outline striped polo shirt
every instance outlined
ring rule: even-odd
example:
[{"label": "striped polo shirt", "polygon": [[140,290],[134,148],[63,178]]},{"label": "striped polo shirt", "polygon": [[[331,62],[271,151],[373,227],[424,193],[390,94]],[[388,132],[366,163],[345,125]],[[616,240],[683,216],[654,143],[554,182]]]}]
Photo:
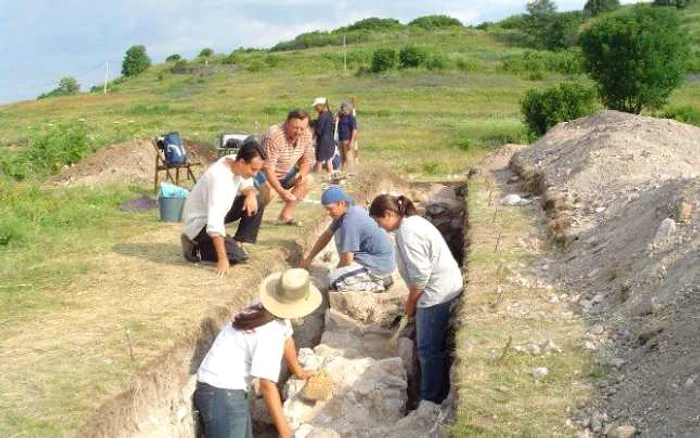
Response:
[{"label": "striped polo shirt", "polygon": [[300,165],[306,164],[313,165],[315,159],[315,155],[311,131],[307,129],[297,140],[295,143],[291,143],[285,134],[284,126],[284,122],[269,127],[262,138],[262,145],[267,155],[264,166],[274,170],[278,178],[283,178],[292,168],[297,162]]}]

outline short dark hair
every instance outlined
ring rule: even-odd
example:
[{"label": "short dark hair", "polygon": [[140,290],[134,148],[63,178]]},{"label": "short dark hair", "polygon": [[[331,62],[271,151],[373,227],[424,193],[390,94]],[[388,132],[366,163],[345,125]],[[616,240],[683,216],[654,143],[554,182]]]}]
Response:
[{"label": "short dark hair", "polygon": [[296,108],[289,112],[286,120],[287,122],[291,120],[292,119],[298,119],[300,120],[309,119],[310,117],[307,111],[300,109]]},{"label": "short dark hair", "polygon": [[246,163],[250,163],[254,158],[259,157],[264,161],[266,158],[266,154],[265,152],[257,140],[252,138],[245,141],[241,146],[236,156],[236,161],[242,160]]}]

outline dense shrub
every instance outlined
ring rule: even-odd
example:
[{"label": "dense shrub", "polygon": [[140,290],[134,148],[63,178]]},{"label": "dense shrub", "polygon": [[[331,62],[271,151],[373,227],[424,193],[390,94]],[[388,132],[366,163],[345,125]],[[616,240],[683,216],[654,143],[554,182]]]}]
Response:
[{"label": "dense shrub", "polygon": [[214,54],[214,50],[212,48],[208,48],[208,47],[202,49],[199,54],[198,57],[202,58],[206,58],[210,57]]},{"label": "dense shrub", "polygon": [[50,127],[45,131],[35,133],[31,135],[27,145],[21,150],[12,152],[4,151],[0,157],[0,167],[3,173],[16,179],[23,179],[31,177],[43,176],[54,173],[63,166],[75,163],[92,151],[85,126],[79,123],[61,123]]},{"label": "dense shrub", "polygon": [[384,32],[397,30],[404,27],[398,20],[389,18],[388,19],[372,17],[360,20],[348,26],[342,27],[333,32],[342,33],[348,31],[362,30],[371,31],[380,31]]},{"label": "dense shrub", "polygon": [[147,70],[151,65],[151,61],[147,54],[145,46],[141,45],[134,45],[127,50],[122,65],[122,75],[127,77],[138,75]]},{"label": "dense shrub", "polygon": [[603,102],[608,108],[638,114],[644,107],[657,108],[665,104],[672,90],[680,84],[686,71],[689,46],[687,34],[681,29],[677,14],[673,9],[638,6],[626,11],[605,16],[596,21],[581,36],[581,44],[585,60],[585,66],[591,77],[597,82]]},{"label": "dense shrub", "polygon": [[168,62],[174,62],[179,60],[182,59],[181,55],[177,54],[172,54],[168,56],[165,61]]},{"label": "dense shrub", "polygon": [[547,130],[558,123],[582,117],[592,113],[595,109],[595,90],[576,83],[562,83],[557,86],[542,90],[531,89],[527,91],[521,105],[521,109],[526,127],[531,136],[538,137],[545,134]]},{"label": "dense shrub", "polygon": [[381,48],[375,50],[372,58],[371,71],[375,73],[380,72],[386,71],[395,68],[398,62],[398,55],[395,49],[387,48]]},{"label": "dense shrub", "polygon": [[416,46],[406,46],[400,50],[399,55],[399,63],[402,68],[409,68],[418,67],[422,65],[426,62],[427,56],[427,51],[423,48]]},{"label": "dense shrub", "polygon": [[442,28],[457,27],[462,27],[462,23],[458,19],[445,15],[429,15],[427,16],[419,17],[415,19],[408,23],[409,26],[413,26],[422,28],[428,30],[433,30]]}]

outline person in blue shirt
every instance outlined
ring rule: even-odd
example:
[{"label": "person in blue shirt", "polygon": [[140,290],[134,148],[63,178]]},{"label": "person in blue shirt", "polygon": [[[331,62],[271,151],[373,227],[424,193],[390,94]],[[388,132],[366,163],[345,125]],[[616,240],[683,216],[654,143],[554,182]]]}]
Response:
[{"label": "person in blue shirt", "polygon": [[393,283],[391,277],[395,267],[395,262],[393,248],[388,234],[375,223],[366,210],[354,204],[353,199],[344,193],[340,186],[331,185],[322,193],[321,202],[332,220],[329,227],[320,235],[307,256],[301,263],[301,267],[308,268],[313,260],[327,245],[334,236],[340,262],[335,269],[331,270],[329,277],[331,289],[343,292],[356,291],[383,292]]},{"label": "person in blue shirt", "polygon": [[342,102],[340,110],[338,114],[338,123],[337,127],[338,133],[339,148],[341,156],[341,169],[346,170],[352,169],[354,165],[354,147],[357,135],[357,122],[353,112],[352,105],[348,102]]}]

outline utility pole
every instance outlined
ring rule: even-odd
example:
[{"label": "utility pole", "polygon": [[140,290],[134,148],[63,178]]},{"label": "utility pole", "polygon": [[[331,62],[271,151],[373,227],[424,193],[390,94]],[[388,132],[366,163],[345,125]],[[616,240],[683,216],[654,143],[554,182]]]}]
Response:
[{"label": "utility pole", "polygon": [[108,75],[109,69],[109,61],[106,61],[105,73],[104,86],[103,94],[106,94],[107,92]]},{"label": "utility pole", "polygon": [[347,71],[347,57],[346,40],[346,36],[344,33],[343,37],[343,41],[344,57],[344,71]]}]

